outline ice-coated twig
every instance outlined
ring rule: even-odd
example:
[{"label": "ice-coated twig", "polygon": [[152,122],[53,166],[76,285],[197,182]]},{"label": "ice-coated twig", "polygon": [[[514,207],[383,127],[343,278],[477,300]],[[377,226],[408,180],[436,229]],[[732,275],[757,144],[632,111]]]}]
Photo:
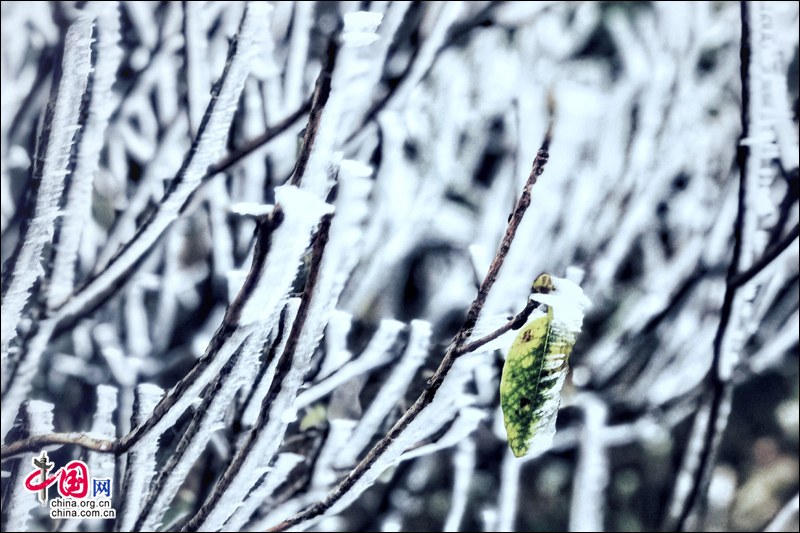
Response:
[{"label": "ice-coated twig", "polygon": [[[702,429],[701,447],[697,456],[698,465],[692,474],[691,485],[685,500],[679,503],[677,498],[672,499],[675,505],[682,504],[676,518],[671,513],[669,524],[682,531],[706,495],[719,444],[727,424],[733,392],[732,374],[739,364],[740,353],[746,340],[745,332],[752,329],[753,302],[759,287],[741,285],[765,267],[767,263],[757,261],[767,243],[767,231],[762,225],[771,204],[765,198],[769,193],[761,170],[777,150],[770,132],[776,114],[769,108],[776,103],[763,98],[762,89],[775,79],[769,75],[774,49],[774,15],[768,2],[753,2],[751,7],[745,2],[741,2],[741,76],[742,98],[741,118],[742,134],[737,152],[737,160],[740,172],[738,215],[735,223],[733,259],[729,268],[719,325],[714,339],[712,368],[707,377],[709,389],[701,401],[709,409],[708,422]],[[778,257],[772,249],[766,256]],[[738,278],[744,267],[746,276]],[[759,266],[751,272],[754,264]],[[791,242],[796,238],[790,234]]]},{"label": "ice-coated twig", "polygon": [[280,485],[284,482],[296,465],[303,461],[305,457],[292,453],[282,453],[277,456],[273,466],[264,469],[269,472],[249,494],[242,504],[234,512],[230,519],[224,524],[224,528],[229,531],[241,531],[249,518]]},{"label": "ice-coated twig", "polygon": [[[96,392],[97,396],[97,407],[93,419],[91,434],[101,438],[114,439],[116,432],[116,425],[114,421],[113,414],[117,407],[118,388],[112,386],[104,385],[99,385]],[[88,450],[87,455],[87,466],[95,478],[114,478],[114,458],[108,454]]]},{"label": "ice-coated twig", "polygon": [[431,454],[436,452],[457,445],[459,443],[469,439],[470,435],[477,429],[479,423],[486,417],[487,413],[482,409],[467,406],[460,410],[458,416],[453,424],[441,438],[435,442],[412,449],[402,454],[398,460],[400,462]]},{"label": "ice-coated twig", "polygon": [[209,344],[205,354],[192,369],[169,393],[146,422],[127,435],[120,444],[119,450],[124,450],[144,434],[153,431],[162,431],[174,423],[200,392],[218,373],[238,347],[255,331],[267,336],[277,321],[279,313],[313,229],[324,214],[331,211],[332,207],[293,186],[284,186],[276,189],[276,198],[278,205],[261,223],[260,235],[254,255],[251,270],[235,301],[229,306],[222,324]]},{"label": "ice-coated twig", "polygon": [[207,50],[207,43],[206,34],[208,30],[205,18],[205,8],[203,4],[195,3],[188,3],[183,5],[184,15],[184,31],[186,58],[187,93],[189,117],[192,136],[197,136],[203,116],[210,99],[210,82],[208,78],[208,66],[206,58]]},{"label": "ice-coated twig", "polygon": [[458,443],[457,450],[453,457],[454,474],[453,489],[450,508],[443,528],[444,532],[459,532],[467,504],[476,461],[476,447],[473,439],[468,437],[463,439]]},{"label": "ice-coated twig", "polygon": [[748,363],[750,372],[758,374],[762,373],[771,368],[779,362],[785,354],[788,354],[790,349],[797,344],[800,337],[800,312],[795,311],[778,332],[776,332],[760,350],[750,357]]},{"label": "ice-coated twig", "polygon": [[186,153],[190,147],[189,141],[185,138],[188,127],[188,119],[185,114],[179,114],[167,128],[153,156],[152,160],[146,169],[135,192],[127,201],[127,206],[124,212],[120,214],[109,234],[103,248],[98,254],[94,270],[103,269],[122,245],[133,237],[137,228],[137,220],[145,210],[149,202],[157,202],[163,195],[165,188],[162,182],[164,175],[174,175],[180,169],[181,163],[180,157],[176,157],[176,153]]},{"label": "ice-coated twig", "polygon": [[161,525],[161,521],[175,495],[197,459],[205,449],[214,431],[224,426],[222,421],[225,410],[233,399],[236,392],[256,365],[263,345],[263,337],[254,332],[228,361],[214,381],[209,386],[189,426],[184,433],[177,447],[158,474],[134,525],[132,530],[157,530]]},{"label": "ice-coated twig", "polygon": [[288,58],[286,63],[283,92],[284,96],[283,105],[284,113],[296,109],[304,97],[303,88],[304,77],[309,45],[309,32],[312,22],[312,16],[315,2],[294,3],[294,11],[292,19],[292,32]]},{"label": "ice-coated twig", "polygon": [[252,427],[255,423],[259,414],[264,398],[267,394],[272,382],[278,362],[286,347],[291,329],[297,314],[300,303],[300,298],[290,298],[287,303],[282,316],[278,336],[268,356],[267,363],[263,372],[259,377],[241,417],[241,423],[247,427]]},{"label": "ice-coated twig", "polygon": [[[252,58],[255,54],[271,9],[267,4],[255,2],[248,5],[242,18],[239,35],[230,48],[228,60],[222,78],[216,88],[197,139],[179,172],[156,212],[140,229],[131,241],[111,260],[106,268],[91,279],[63,305],[55,311],[48,328],[41,327],[34,342],[29,343],[15,372],[13,401],[9,390],[4,390],[3,421],[7,419],[7,414],[26,394],[43,350],[49,339],[46,330],[54,331],[56,323],[73,321],[111,295],[120,286],[120,280],[130,275],[141,262],[164,231],[179,214],[185,200],[199,186],[208,167],[218,159],[223,150],[229,127],[248,73]],[[10,321],[4,309],[3,329],[12,324],[16,328],[12,312]],[[91,23],[86,21],[84,31],[91,32]],[[42,349],[33,350],[33,344],[42,344]],[[87,36],[86,51],[88,61],[88,40]],[[72,73],[80,71],[73,66]],[[41,192],[48,192],[46,186]]]},{"label": "ice-coated twig", "polygon": [[16,329],[20,321],[23,309],[30,295],[29,291],[43,271],[40,262],[44,245],[53,240],[55,221],[65,181],[74,135],[79,128],[79,111],[91,69],[91,37],[93,22],[89,17],[81,17],[72,24],[67,32],[62,65],[62,75],[48,105],[33,171],[33,180],[39,183],[34,217],[29,223],[11,270],[4,273],[2,292],[2,323],[0,344],[2,373],[8,373],[8,360],[9,344],[16,336]]},{"label": "ice-coated twig", "polygon": [[[117,441],[108,442],[82,438],[83,445],[99,451],[112,450],[118,454],[127,450],[141,438],[151,432],[160,433],[175,423],[183,412],[189,407],[203,389],[218,373],[230,357],[253,331],[268,333],[274,325],[311,234],[321,216],[331,211],[332,207],[308,193],[291,186],[276,188],[276,198],[280,204],[262,222],[250,273],[235,301],[229,306],[222,324],[213,337],[204,355],[181,381],[173,387],[147,420]],[[40,332],[29,345],[29,353],[43,352],[54,326],[54,318],[40,322]],[[15,380],[7,397],[24,399],[27,389],[22,386],[30,381]],[[20,441],[9,447],[12,452],[33,444]],[[10,412],[11,402],[3,402],[3,421]],[[36,369],[26,367],[25,371],[34,374]],[[63,439],[63,436],[54,435],[53,439]],[[41,331],[46,325],[50,330]]]},{"label": "ice-coated twig", "polygon": [[696,412],[693,427],[683,457],[681,467],[677,475],[672,494],[666,522],[669,530],[675,530],[683,509],[687,504],[687,500],[692,490],[694,478],[700,466],[700,457],[703,447],[704,429],[711,423],[709,419],[709,406],[704,402]]},{"label": "ice-coated twig", "polygon": [[31,383],[38,371],[40,358],[47,348],[47,344],[56,325],[54,319],[46,319],[39,322],[37,332],[27,344],[24,354],[17,363],[12,372],[3,372],[3,382],[8,384],[3,392],[2,403],[0,410],[0,442],[4,442],[18,411],[19,407],[25,400],[31,388]]},{"label": "ice-coated twig", "polygon": [[[36,452],[23,454],[15,464],[12,471],[2,503],[5,519],[3,525],[4,531],[27,531],[31,512],[34,508],[44,505],[44,502],[40,503],[24,486],[26,477],[35,469],[31,461],[38,456],[41,449],[37,449]],[[53,405],[48,403],[35,400],[23,402],[19,409],[20,421],[23,434],[28,437],[49,433],[53,431]]]},{"label": "ice-coated twig", "polygon": [[[341,49],[331,42],[327,69],[333,68],[329,79],[325,78],[325,70],[321,75],[314,98],[314,104],[301,151],[291,182],[324,199],[333,185],[329,169],[346,136],[342,129],[342,118],[357,104],[367,98],[373,88],[367,80],[362,80],[371,63],[359,56],[360,48],[367,47],[377,38],[375,32],[382,16],[376,13],[358,12],[345,15],[345,21]],[[357,175],[372,170],[353,167],[352,172]]]},{"label": "ice-coated twig", "polygon": [[[404,452],[409,453],[410,458],[417,450],[410,449],[438,431],[455,417],[462,410],[466,415],[459,424],[455,424],[442,440],[447,447],[455,444],[452,438],[455,434],[467,434],[474,429],[481,414],[472,410],[466,411],[474,399],[463,390],[480,358],[472,354],[460,358],[456,361],[441,388],[441,393],[437,395],[425,410],[420,413],[395,440],[394,439],[376,461],[371,464],[346,493],[341,496],[323,515],[314,517],[305,526],[336,516],[349,506],[366,490],[374,483],[385,470],[403,460]],[[439,443],[418,448],[420,455],[425,455],[427,451],[433,451]]]},{"label": "ice-coated twig", "polygon": [[[138,441],[128,452],[125,473],[121,488],[123,507],[115,525],[116,531],[130,531],[133,527],[152,479],[156,472],[156,453],[160,434],[151,434]],[[163,396],[164,391],[155,385],[149,384],[141,384],[136,387],[136,396],[134,406],[132,425],[137,426],[143,423],[152,412]]]},{"label": "ice-coated twig", "polygon": [[347,445],[340,453],[335,464],[340,468],[354,464],[392,409],[405,393],[409,385],[427,356],[431,332],[431,325],[427,322],[419,320],[413,320],[410,325],[411,330],[407,348],[387,381],[380,390],[352,433]]},{"label": "ice-coated twig", "polygon": [[391,362],[392,358],[391,348],[404,326],[402,322],[391,319],[383,319],[380,324],[378,331],[374,334],[368,346],[360,356],[346,364],[332,375],[299,394],[295,404],[298,409],[309,405],[330,393],[349,380]]},{"label": "ice-coated twig", "polygon": [[52,309],[63,303],[73,290],[78,250],[84,229],[91,216],[91,199],[94,176],[98,169],[100,153],[105,144],[105,134],[109,119],[116,106],[116,99],[111,91],[123,54],[119,46],[120,36],[119,2],[108,2],[99,10],[96,25],[97,38],[95,63],[88,114],[81,138],[75,168],[71,176],[55,255],[48,296],[48,307]]},{"label": "ice-coated twig", "polygon": [[584,411],[584,424],[581,432],[579,457],[575,472],[569,525],[570,531],[604,531],[603,516],[605,508],[605,490],[609,482],[610,468],[605,439],[606,423],[609,409],[601,399],[590,394],[582,394],[579,399]]},{"label": "ice-coated twig", "polygon": [[330,487],[336,481],[337,477],[334,469],[337,456],[346,445],[349,439],[358,422],[353,420],[334,418],[329,421],[328,435],[321,451],[317,459],[314,473],[312,477],[312,487],[316,489],[320,489],[324,490]]},{"label": "ice-coated twig", "polygon": [[[313,351],[311,338],[316,335],[314,323],[309,323],[309,328],[304,328],[310,315],[317,321],[319,309],[314,300],[317,295],[317,284],[324,259],[324,252],[328,241],[332,215],[328,214],[323,216],[313,247],[311,262],[301,302],[284,351],[279,359],[269,390],[262,403],[262,407],[255,425],[211,494],[198,512],[184,525],[183,530],[216,530],[222,527],[234,511],[236,502],[255,485],[261,474],[260,466],[271,459],[281,442],[289,423],[295,419],[296,411],[293,406],[297,391],[305,375]],[[296,192],[314,198],[311,194],[301,191]]]},{"label": "ice-coated twig", "polygon": [[325,356],[316,379],[321,380],[338,370],[350,360],[352,354],[347,348],[347,336],[351,329],[352,323],[352,314],[342,311],[334,310],[331,315],[325,330]]},{"label": "ice-coated twig", "polygon": [[414,90],[427,73],[434,61],[438,52],[446,40],[448,31],[455,22],[462,10],[464,4],[458,0],[443,5],[432,31],[421,47],[408,75],[392,96],[386,105],[387,109],[402,109]]}]

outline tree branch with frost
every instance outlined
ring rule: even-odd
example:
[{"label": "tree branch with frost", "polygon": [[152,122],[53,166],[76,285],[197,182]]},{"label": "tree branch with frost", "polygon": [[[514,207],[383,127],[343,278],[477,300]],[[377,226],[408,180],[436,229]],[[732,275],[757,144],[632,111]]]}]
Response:
[{"label": "tree branch with frost", "polygon": [[458,356],[458,351],[468,339],[473,330],[491,288],[494,283],[511,246],[518,227],[531,201],[531,189],[543,172],[547,161],[553,126],[551,113],[551,120],[527,181],[515,208],[500,246],[480,287],[476,298],[471,305],[465,322],[453,340],[439,367],[422,394],[390,431],[326,498],[295,516],[275,526],[272,531],[282,531],[322,514],[344,496],[347,492],[366,472],[398,437],[420,414],[432,401]]},{"label": "tree branch with frost", "polygon": [[732,286],[737,288],[747,283],[751,280],[767,267],[785,251],[797,239],[800,234],[800,225],[797,224],[788,232],[786,236],[769,248],[761,258],[746,270],[736,274],[727,282]]},{"label": "tree branch with frost", "polygon": [[[150,434],[136,442],[128,452],[124,477],[121,485],[122,501],[123,505],[120,516],[115,525],[117,531],[130,531],[133,526],[153,477],[156,473],[156,456],[160,434]],[[132,424],[141,426],[162,398],[164,393],[163,389],[151,384],[141,384],[136,387]]]},{"label": "tree branch with frost", "polygon": [[62,214],[62,221],[49,285],[48,308],[53,309],[65,301],[73,291],[78,250],[85,226],[91,217],[91,200],[94,175],[99,167],[100,152],[105,144],[104,139],[110,116],[115,108],[115,99],[111,89],[116,79],[116,74],[122,60],[123,50],[119,47],[120,35],[119,3],[113,2],[101,7],[97,16],[97,48],[88,114],[77,152],[77,161],[69,183],[65,207]]},{"label": "tree branch with frost", "polygon": [[120,249],[110,261],[104,270],[94,275],[63,305],[54,312],[62,328],[106,301],[131,274],[149,252],[166,229],[179,215],[186,201],[194,190],[200,185],[209,167],[218,160],[224,150],[229,128],[254,57],[269,21],[270,6],[261,2],[252,2],[247,5],[242,18],[238,34],[231,44],[224,72],[212,91],[212,97],[200,127],[198,135],[180,170],[174,179],[154,214],[141,226],[133,238]]},{"label": "tree branch with frost", "polygon": [[214,529],[222,527],[233,511],[229,501],[242,497],[240,491],[232,491],[233,487],[249,491],[261,475],[257,468],[264,456],[274,454],[283,438],[285,429],[292,417],[287,416],[287,412],[291,412],[296,392],[307,369],[307,361],[297,361],[295,356],[310,309],[330,229],[332,215],[324,215],[314,242],[311,262],[301,302],[284,351],[279,360],[269,390],[262,403],[262,408],[255,425],[248,435],[246,442],[239,450],[212,493],[201,508],[183,528],[183,530]]},{"label": "tree branch with frost", "polygon": [[67,171],[74,134],[79,128],[79,110],[91,70],[91,35],[93,24],[92,20],[82,16],[72,24],[67,32],[61,71],[62,75],[57,87],[52,93],[45,116],[32,178],[39,185],[34,218],[30,222],[10,270],[4,275],[2,293],[2,373],[8,374],[7,362],[10,342],[16,337],[16,330],[21,318],[22,311],[30,296],[30,289],[42,272],[40,261],[45,244],[52,240],[55,221]]},{"label": "tree branch with frost", "polygon": [[[105,269],[91,278],[47,319],[48,326],[42,328],[23,352],[18,367],[24,367],[25,373],[16,371],[13,387],[4,389],[2,415],[4,421],[9,420],[26,394],[37,368],[41,353],[58,325],[65,328],[112,296],[144,260],[162,234],[179,215],[184,202],[201,183],[203,176],[211,164],[218,159],[224,149],[230,125],[252,62],[265,29],[271,7],[264,3],[255,2],[248,4],[242,17],[237,38],[231,43],[224,72],[216,85],[197,138],[173,182],[153,215],[142,225],[134,236],[109,262]],[[4,309],[3,329],[15,321],[8,320]],[[43,349],[34,351],[33,344]]]},{"label": "tree branch with frost", "polygon": [[[72,441],[76,444],[98,451],[124,453],[140,439],[151,432],[161,432],[174,423],[202,390],[219,372],[231,356],[250,335],[267,335],[277,320],[277,314],[294,277],[301,257],[310,238],[310,234],[322,215],[330,211],[332,207],[293,186],[283,186],[276,189],[276,199],[279,203],[270,213],[260,219],[259,232],[251,269],[239,293],[228,309],[222,323],[211,340],[204,355],[181,380],[174,386],[143,423],[121,438],[110,442],[76,434],[56,434],[51,437],[56,442]],[[42,443],[40,438],[38,442],[17,442],[3,448],[3,453],[14,453]]]},{"label": "tree branch with frost", "polygon": [[313,385],[298,395],[295,405],[299,408],[305,407],[324,397],[351,379],[391,362],[391,356],[390,349],[404,325],[403,323],[392,319],[385,319],[381,321],[377,332],[373,335],[367,347],[361,355],[356,359],[347,363],[334,373],[321,381]]},{"label": "tree branch with frost", "polygon": [[[731,378],[738,363],[740,346],[732,346],[738,341],[730,341],[729,325],[750,313],[741,309],[751,303],[742,301],[741,289],[775,260],[798,237],[797,224],[787,236],[764,252],[756,262],[753,258],[759,229],[754,226],[753,217],[754,198],[763,192],[752,187],[760,179],[753,174],[768,157],[764,144],[771,144],[772,140],[763,136],[763,131],[772,127],[763,117],[769,114],[768,104],[752,96],[751,84],[760,84],[768,74],[765,70],[767,47],[773,42],[765,33],[772,31],[772,14],[768,12],[765,3],[741,1],[740,6],[741,28],[741,120],[742,132],[737,150],[737,160],[740,173],[737,217],[734,226],[733,258],[729,267],[719,324],[714,338],[712,363],[704,382],[709,388],[701,400],[692,439],[698,445],[686,451],[679,479],[690,480],[682,487],[677,483],[673,499],[672,511],[667,519],[668,529],[685,530],[692,516],[702,505],[707,493],[713,467],[730,412],[732,396],[735,384]],[[701,419],[700,411],[708,414]],[[748,268],[740,272],[743,264]]]}]

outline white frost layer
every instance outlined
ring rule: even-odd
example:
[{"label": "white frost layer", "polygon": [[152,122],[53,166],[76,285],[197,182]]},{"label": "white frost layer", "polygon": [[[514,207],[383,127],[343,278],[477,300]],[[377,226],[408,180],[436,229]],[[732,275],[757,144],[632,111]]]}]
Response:
[{"label": "white frost layer", "polygon": [[242,215],[261,216],[270,214],[274,208],[274,205],[268,204],[262,204],[255,202],[238,202],[231,207],[231,212]]},{"label": "white frost layer", "polygon": [[[104,385],[98,385],[96,390],[97,398],[97,407],[93,419],[92,434],[98,437],[112,439],[116,437],[116,426],[114,422],[113,413],[117,407],[118,388],[112,386]],[[93,477],[102,478],[109,478],[114,476],[115,466],[114,456],[104,453],[89,451],[87,455],[87,466]]]},{"label": "white frost layer", "polygon": [[[366,213],[366,197],[370,189],[365,170],[355,165],[347,165],[340,171],[339,214],[331,223],[329,238],[322,257],[317,281],[304,326],[299,336],[289,371],[283,378],[280,391],[265,414],[266,422],[263,426],[256,425],[245,446],[237,452],[234,462],[239,470],[227,472],[211,497],[218,497],[217,503],[196,525],[201,530],[215,530],[221,528],[230,517],[241,494],[250,491],[261,475],[256,471],[265,462],[270,461],[280,445],[287,427],[294,420],[297,409],[295,401],[312,356],[345,283],[358,257],[353,251],[361,237],[360,224]],[[277,260],[278,252],[284,248],[295,254],[295,264],[308,245],[300,236],[307,235],[322,215],[332,212],[333,207],[316,197],[314,193],[291,186],[276,187],[276,202],[284,207],[286,215],[272,242],[272,249],[277,253],[270,253],[262,279],[272,282],[262,291],[260,283],[243,311],[241,320],[245,322],[271,304],[271,299],[278,297],[280,302],[294,277],[293,273],[279,281],[286,287],[279,293],[276,289],[278,275],[286,276],[286,258],[274,267],[276,274],[270,274],[270,261]],[[282,235],[294,235],[293,239],[279,244]],[[291,212],[296,220],[301,213],[303,219],[290,221],[297,227],[289,226]]]},{"label": "white frost layer", "polygon": [[64,210],[48,296],[48,307],[52,309],[64,302],[73,291],[76,262],[84,228],[91,218],[93,176],[98,170],[100,153],[105,144],[105,134],[109,119],[116,106],[117,101],[111,91],[123,54],[118,44],[120,39],[120,23],[119,2],[108,2],[101,5],[97,20],[97,55],[88,114],[68,192],[66,206]]},{"label": "white frost layer", "polygon": [[318,375],[317,380],[323,379],[339,369],[350,360],[352,354],[347,348],[347,336],[351,330],[352,322],[352,314],[342,311],[334,310],[331,315],[326,328],[325,337],[325,357],[323,361]]},{"label": "white frost layer", "polygon": [[300,302],[300,298],[290,298],[286,304],[285,319],[282,338],[275,341],[279,343],[273,360],[269,362],[268,366],[260,377],[253,394],[241,417],[241,424],[246,427],[252,427],[255,423],[262,406],[262,402],[269,390],[278,362],[284,351],[289,337],[290,332],[298,311]]},{"label": "white frost layer", "polygon": [[547,305],[553,308],[553,325],[571,333],[576,336],[580,331],[583,321],[584,309],[590,306],[591,302],[584,294],[580,286],[570,280],[551,276],[555,291],[549,294],[532,294],[530,299]]},{"label": "white frost layer", "polygon": [[91,68],[91,47],[92,20],[82,16],[72,24],[67,32],[63,62],[63,73],[54,105],[48,106],[52,112],[52,120],[43,126],[49,129],[48,144],[44,150],[44,161],[34,167],[34,172],[42,174],[36,201],[35,214],[25,235],[23,244],[13,269],[9,274],[12,278],[1,304],[0,340],[3,374],[7,372],[6,364],[10,342],[16,335],[16,329],[20,321],[22,311],[29,298],[29,290],[42,272],[40,261],[44,246],[53,240],[55,219],[58,215],[58,204],[62,194],[74,135],[78,128],[79,110]]},{"label": "white frost layer", "polygon": [[336,515],[348,507],[368,488],[372,485],[385,470],[396,463],[404,451],[421,440],[428,437],[452,419],[458,411],[466,407],[473,401],[471,396],[464,393],[464,388],[480,358],[473,353],[458,358],[433,400],[383,453],[345,495],[321,516],[327,517]]},{"label": "white frost layer", "polygon": [[373,42],[378,39],[373,30],[367,31],[371,26],[364,22],[373,20],[376,14],[362,14],[358,17],[352,18],[345,17],[356,31],[344,32],[343,37],[345,44],[338,55],[335,68],[332,74],[330,94],[321,119],[302,182],[302,188],[311,192],[324,199],[334,184],[329,169],[336,164],[336,154],[353,129],[353,115],[362,116],[362,108],[370,102],[377,78],[371,75],[375,67],[372,62]]},{"label": "white frost layer", "polygon": [[358,358],[346,364],[334,374],[304,391],[298,396],[295,405],[298,409],[307,406],[330,393],[343,384],[353,378],[390,362],[393,355],[388,351],[405,325],[401,322],[391,319],[384,319],[365,350]]},{"label": "white frost layer", "polygon": [[22,360],[17,364],[13,381],[9,384],[2,402],[0,421],[0,440],[4,440],[8,432],[11,428],[20,406],[26,399],[31,388],[31,383],[35,376],[38,375],[40,358],[46,349],[51,335],[55,327],[55,319],[45,319],[40,322],[38,332],[28,344]]},{"label": "white frost layer", "polygon": [[330,419],[329,424],[328,435],[316,462],[311,484],[314,489],[325,489],[335,483],[339,476],[334,469],[334,464],[339,453],[347,443],[354,429],[357,424],[357,420],[341,419]]},{"label": "white frost layer", "polygon": [[64,318],[77,314],[103,294],[128,272],[178,216],[186,200],[197,188],[210,165],[217,162],[224,153],[231,122],[234,114],[238,107],[241,94],[253,59],[260,49],[261,40],[269,31],[269,14],[272,9],[266,2],[251,2],[247,6],[237,38],[236,52],[226,67],[223,81],[217,97],[210,104],[206,112],[208,120],[169,190],[160,203],[156,212],[149,222],[111,261],[102,273],[66,303],[59,311],[59,316]]},{"label": "white frost layer", "polygon": [[473,407],[464,407],[459,413],[458,417],[455,421],[450,429],[436,442],[412,450],[401,455],[398,461],[399,462],[431,454],[444,449],[451,447],[468,438],[470,434],[477,429],[478,425],[487,415],[486,410]]},{"label": "white frost layer", "polygon": [[276,203],[282,206],[284,215],[283,221],[273,234],[270,249],[262,276],[241,313],[240,324],[246,325],[264,319],[266,313],[275,313],[279,305],[295,277],[299,261],[309,244],[312,230],[318,223],[322,216],[333,211],[333,207],[308,192],[291,185],[285,185],[275,188]]},{"label": "white frost layer", "polygon": [[267,469],[268,474],[261,484],[253,490],[224,525],[224,531],[242,531],[249,518],[286,479],[293,469],[304,460],[303,456],[292,453],[281,453],[277,457],[273,466]]},{"label": "white frost layer", "polygon": [[454,470],[454,475],[452,504],[443,528],[444,532],[452,532],[459,531],[462,519],[465,512],[468,501],[469,491],[475,467],[476,459],[476,448],[474,440],[468,437],[461,440],[458,445],[457,450],[453,458]]},{"label": "white frost layer", "polygon": [[328,241],[321,261],[319,275],[309,309],[308,318],[298,342],[297,353],[301,360],[310,359],[319,343],[341,293],[349,277],[359,258],[359,252],[362,235],[362,222],[368,213],[367,198],[372,185],[368,177],[371,173],[371,168],[356,162],[343,162],[339,174],[339,192],[336,202],[337,215],[331,223]]},{"label": "white frost layer", "polygon": [[383,14],[372,12],[358,11],[360,12],[348,13],[344,15],[344,30],[342,37],[346,47],[357,47],[366,46],[378,40],[378,35],[375,33],[383,18]]},{"label": "white frost layer", "polygon": [[[161,433],[151,432],[134,445],[128,452],[126,469],[122,489],[121,488],[123,505],[121,512],[119,527],[120,531],[130,531],[133,527],[149,488],[150,482],[155,474],[156,460],[156,454]],[[151,384],[141,384],[136,387],[136,397],[134,405],[134,411],[131,422],[133,427],[143,423],[151,414],[162,398],[164,391],[155,385]]]},{"label": "white frost layer", "polygon": [[171,455],[152,488],[148,503],[152,503],[146,511],[141,527],[136,528],[143,530],[154,530],[159,528],[163,517],[192,467],[205,449],[213,433],[223,426],[223,417],[235,394],[257,365],[266,336],[263,330],[254,332],[243,344],[237,358],[228,372],[223,371],[216,379],[199,408],[194,414],[193,419],[177,447],[175,453]]}]

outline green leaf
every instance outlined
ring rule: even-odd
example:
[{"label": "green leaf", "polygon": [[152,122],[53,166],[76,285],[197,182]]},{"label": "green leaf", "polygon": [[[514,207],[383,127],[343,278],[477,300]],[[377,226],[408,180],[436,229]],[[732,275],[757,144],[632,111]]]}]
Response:
[{"label": "green leaf", "polygon": [[515,456],[520,457],[549,448],[554,434],[556,417],[560,402],[560,392],[568,370],[568,358],[575,343],[582,319],[582,307],[588,303],[579,287],[566,280],[553,278],[557,290],[561,285],[567,294],[538,294],[536,282],[532,298],[542,301],[548,305],[547,315],[533,320],[523,327],[511,346],[503,369],[500,387],[501,404],[509,444]]}]

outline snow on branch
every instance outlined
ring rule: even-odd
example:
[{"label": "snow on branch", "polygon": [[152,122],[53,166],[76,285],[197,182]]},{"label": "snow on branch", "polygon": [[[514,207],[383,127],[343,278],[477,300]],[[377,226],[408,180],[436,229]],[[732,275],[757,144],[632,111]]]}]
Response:
[{"label": "snow on branch", "polygon": [[120,36],[119,6],[117,2],[110,2],[102,5],[97,16],[96,61],[94,67],[87,118],[81,137],[75,168],[70,179],[53,267],[48,296],[48,307],[52,309],[64,302],[73,291],[78,251],[84,228],[90,219],[93,180],[99,166],[100,153],[105,144],[105,135],[109,119],[116,106],[117,100],[111,89],[116,79],[116,74],[121,62],[123,53],[119,46]]},{"label": "snow on branch", "polygon": [[59,204],[64,186],[74,136],[79,127],[79,111],[91,69],[91,38],[93,23],[89,17],[81,17],[70,26],[66,36],[61,77],[48,105],[39,142],[39,152],[35,160],[32,179],[39,184],[34,216],[29,222],[21,246],[10,271],[4,274],[2,297],[2,325],[1,329],[2,371],[6,374],[10,342],[15,338],[22,311],[30,295],[30,289],[42,273],[41,258],[43,247],[53,239],[55,220],[59,213]]},{"label": "snow on branch", "polygon": [[212,97],[194,143],[182,166],[159,205],[158,209],[138,231],[132,239],[118,251],[103,271],[95,275],[69,300],[57,311],[61,319],[77,315],[104,298],[138,263],[172,222],[178,217],[186,201],[197,188],[209,167],[220,159],[224,152],[231,122],[254,57],[258,52],[261,39],[268,29],[270,6],[264,2],[252,2],[247,5],[241,23],[239,32],[231,45],[224,73],[212,91]]}]

